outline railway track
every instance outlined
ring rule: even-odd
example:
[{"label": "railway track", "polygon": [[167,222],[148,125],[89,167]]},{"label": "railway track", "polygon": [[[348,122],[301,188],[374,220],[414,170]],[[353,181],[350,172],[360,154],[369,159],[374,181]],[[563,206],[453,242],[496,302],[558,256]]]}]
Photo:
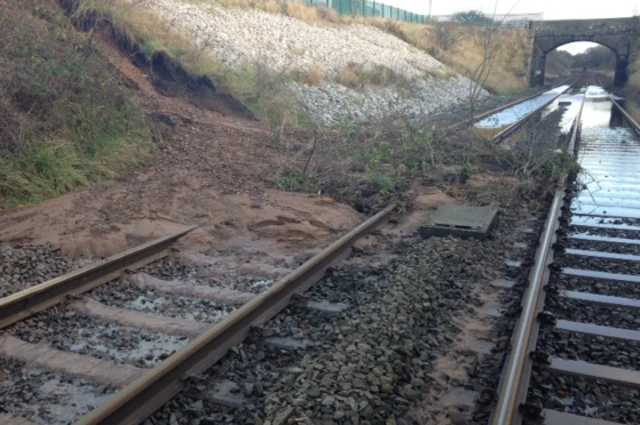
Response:
[{"label": "railway track", "polygon": [[[102,385],[105,398],[85,397],[86,405],[73,407],[90,411],[79,419],[73,416],[60,415],[76,425],[119,424],[139,424],[182,389],[219,360],[233,347],[243,341],[250,329],[267,321],[288,305],[292,297],[303,292],[322,277],[327,269],[347,257],[354,242],[383,225],[392,213],[393,207],[389,207],[365,222],[266,290],[239,290],[235,288],[220,289],[155,278],[138,270],[166,257],[173,242],[194,229],[190,227],[178,233],[149,243],[93,265],[0,299],[0,329],[7,329],[0,337],[0,357],[24,364],[52,369],[59,375],[77,377],[79,384],[93,393]],[[163,294],[170,298],[184,298],[192,300],[178,307],[174,301],[157,308],[146,308]],[[38,312],[46,316],[31,323],[41,329],[33,339],[21,324]],[[146,352],[132,346],[118,347],[111,340],[128,338],[144,344]],[[0,414],[0,424],[29,424],[20,417]],[[69,338],[65,329],[73,320],[81,323],[73,328],[74,338]],[[88,352],[97,350],[102,353],[99,359],[87,356]],[[49,417],[35,415],[44,423],[54,423]],[[90,323],[95,319],[108,324],[95,326]],[[511,128],[510,135],[527,117]],[[167,336],[154,341],[158,332]],[[141,332],[131,333],[130,328],[138,328]],[[542,109],[558,96],[538,108]],[[112,284],[118,277],[121,282]]]},{"label": "railway track", "polygon": [[574,151],[582,171],[557,190],[550,209],[522,304],[522,311],[511,340],[511,350],[500,382],[498,400],[490,421],[490,425],[511,425],[525,423],[543,423],[549,425],[605,425],[640,422],[640,364],[639,299],[640,267],[640,171],[637,158],[640,154],[639,127],[609,95],[584,101],[573,127],[569,151]]},{"label": "railway track", "polygon": [[[106,386],[107,401],[100,405],[76,406],[80,409],[96,407],[73,424],[135,424],[140,423],[182,389],[187,382],[206,370],[245,338],[250,329],[267,321],[288,305],[292,297],[303,292],[322,277],[328,268],[335,265],[348,256],[354,242],[384,225],[394,211],[391,205],[369,219],[266,290],[242,291],[231,288],[217,288],[176,281],[166,281],[136,270],[167,257],[172,243],[196,228],[189,227],[180,232],[145,244],[100,262],[0,299],[0,325],[5,331],[0,336],[0,356],[6,360],[17,361],[36,368],[40,367],[81,379],[81,385],[96,390],[88,381],[94,381]],[[152,314],[140,309],[129,309],[111,299],[126,298],[127,288],[118,282],[108,289],[101,285],[119,278],[153,292],[153,297],[132,302],[153,302],[158,293],[170,297],[191,297],[190,312],[176,312],[173,316]],[[34,339],[22,326],[21,322],[39,312],[46,315],[35,323],[55,323]],[[124,336],[146,342],[146,352],[131,347],[113,347],[109,339],[124,332]],[[22,418],[0,413],[0,423],[8,425],[30,423]],[[89,349],[95,353],[103,347],[103,359],[83,355]],[[75,326],[79,320],[80,325],[71,331],[75,337],[59,337],[67,331],[65,326]],[[94,319],[109,323],[91,328],[89,322]],[[45,417],[39,418],[47,423],[66,423]],[[155,341],[157,331],[167,336]],[[140,328],[140,334],[131,333],[131,328]],[[194,313],[205,320],[193,320]],[[42,343],[53,340],[53,347]],[[86,293],[92,297],[80,297]],[[90,403],[98,402],[92,397]]]}]

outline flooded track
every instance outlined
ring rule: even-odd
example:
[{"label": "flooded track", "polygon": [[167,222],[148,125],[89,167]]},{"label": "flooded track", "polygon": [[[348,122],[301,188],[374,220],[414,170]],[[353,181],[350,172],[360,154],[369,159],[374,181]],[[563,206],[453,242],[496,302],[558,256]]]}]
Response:
[{"label": "flooded track", "polygon": [[640,423],[640,334],[637,330],[640,323],[640,164],[640,138],[634,129],[636,125],[626,121],[607,93],[595,87],[589,87],[580,93],[560,96],[556,102],[572,101],[563,119],[563,128],[570,125],[580,110],[581,98],[585,100],[581,113],[581,124],[575,152],[581,171],[556,193],[522,304],[522,312],[512,342],[512,348],[499,389],[500,396],[491,421],[492,425],[508,425],[524,423],[601,425]]}]

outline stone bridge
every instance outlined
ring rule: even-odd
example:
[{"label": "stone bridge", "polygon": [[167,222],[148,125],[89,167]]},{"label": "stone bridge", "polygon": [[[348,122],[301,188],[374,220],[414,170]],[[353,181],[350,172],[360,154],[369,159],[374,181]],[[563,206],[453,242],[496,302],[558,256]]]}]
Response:
[{"label": "stone bridge", "polygon": [[637,52],[637,46],[640,24],[639,18],[617,18],[613,19],[573,20],[543,21],[531,21],[529,25],[533,45],[531,57],[529,63],[529,82],[532,87],[544,84],[546,55],[553,50],[565,44],[578,41],[586,41],[598,43],[611,49],[616,54],[616,65],[614,81],[614,86],[622,87],[626,84],[628,77],[628,66],[635,60]]}]

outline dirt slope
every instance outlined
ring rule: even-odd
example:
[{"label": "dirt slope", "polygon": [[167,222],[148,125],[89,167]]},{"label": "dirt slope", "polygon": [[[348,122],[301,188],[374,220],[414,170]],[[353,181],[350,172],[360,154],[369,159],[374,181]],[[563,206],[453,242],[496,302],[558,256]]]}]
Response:
[{"label": "dirt slope", "polygon": [[166,97],[156,91],[145,74],[112,49],[109,54],[112,62],[123,74],[139,104],[162,125],[165,138],[146,167],[117,180],[107,182],[7,214],[0,218],[0,242],[37,244],[50,242],[71,256],[88,258],[110,255],[146,240],[175,231],[187,224],[201,224],[201,228],[182,241],[193,252],[242,243],[248,249],[266,249],[272,244],[295,250],[318,246],[337,237],[338,233],[351,228],[362,219],[358,213],[331,200],[302,194],[286,193],[269,189],[267,183],[282,160],[282,149],[269,145],[273,135],[268,128],[252,120],[227,116],[194,106],[186,99]]}]

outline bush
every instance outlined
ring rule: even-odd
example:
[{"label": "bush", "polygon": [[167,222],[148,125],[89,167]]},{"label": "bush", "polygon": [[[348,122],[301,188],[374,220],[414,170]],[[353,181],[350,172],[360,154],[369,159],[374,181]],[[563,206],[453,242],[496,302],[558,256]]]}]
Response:
[{"label": "bush", "polygon": [[324,82],[324,71],[318,66],[313,66],[308,70],[307,79],[307,84],[314,86],[321,86]]},{"label": "bush", "polygon": [[337,74],[336,79],[338,83],[347,87],[354,88],[358,87],[360,84],[360,80],[354,69],[348,66],[342,68],[338,70]]},{"label": "bush", "polygon": [[320,6],[316,8],[319,17],[323,20],[332,23],[339,23],[342,19],[335,9],[328,7],[324,6]]},{"label": "bush", "polygon": [[318,22],[320,19],[317,8],[300,3],[293,2],[291,3],[284,3],[283,8],[285,14],[291,17],[299,19],[307,22],[314,23]]}]

